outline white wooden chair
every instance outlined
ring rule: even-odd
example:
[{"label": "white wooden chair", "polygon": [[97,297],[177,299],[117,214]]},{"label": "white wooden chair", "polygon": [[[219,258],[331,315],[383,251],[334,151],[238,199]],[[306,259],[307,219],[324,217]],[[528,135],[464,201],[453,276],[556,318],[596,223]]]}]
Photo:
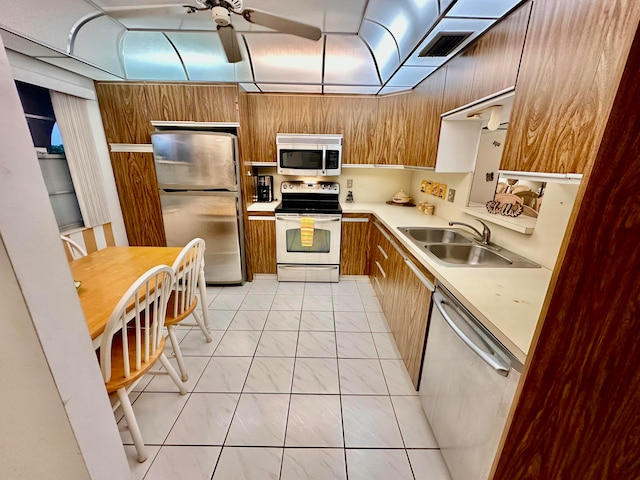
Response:
[{"label": "white wooden chair", "polygon": [[61,240],[63,241],[63,245],[68,255],[71,259],[75,260],[82,257],[87,256],[87,251],[77,243],[70,238],[64,235],[60,235]]},{"label": "white wooden chair", "polygon": [[[196,292],[202,281],[200,274],[203,267],[205,244],[203,239],[195,238],[186,245],[174,262],[173,267],[175,278],[174,288],[169,301],[165,323],[183,381],[187,382],[188,376],[175,332],[175,326],[187,318],[191,313],[194,317],[197,325],[204,335],[208,343],[212,342],[212,338],[209,333],[206,325],[196,310],[198,299]],[[206,298],[203,298],[203,315],[206,315]],[[201,287],[200,292],[201,296],[206,294],[206,289]]]},{"label": "white wooden chair", "polygon": [[138,454],[138,462],[144,462],[147,458],[144,443],[129,398],[128,393],[149,369],[159,360],[182,394],[186,394],[187,390],[163,352],[165,344],[163,328],[167,304],[171,291],[174,277],[172,269],[164,264],[148,270],[128,289],[111,314],[102,336],[100,347],[100,365],[107,391],[111,395],[117,395],[117,401],[112,402],[114,410],[121,406]]}]

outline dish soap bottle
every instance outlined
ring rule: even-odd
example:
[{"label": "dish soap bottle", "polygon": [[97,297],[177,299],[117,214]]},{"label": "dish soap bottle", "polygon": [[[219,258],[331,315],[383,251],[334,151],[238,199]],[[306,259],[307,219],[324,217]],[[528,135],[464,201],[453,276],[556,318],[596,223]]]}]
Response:
[{"label": "dish soap bottle", "polygon": [[354,201],[352,191],[348,191],[346,198],[346,202],[349,203],[354,203]]}]

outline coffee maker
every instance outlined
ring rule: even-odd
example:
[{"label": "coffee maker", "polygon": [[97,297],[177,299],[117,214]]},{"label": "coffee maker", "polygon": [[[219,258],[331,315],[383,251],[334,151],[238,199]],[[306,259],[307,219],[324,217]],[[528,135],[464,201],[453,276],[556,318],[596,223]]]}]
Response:
[{"label": "coffee maker", "polygon": [[256,202],[273,202],[273,175],[258,175],[255,178]]}]

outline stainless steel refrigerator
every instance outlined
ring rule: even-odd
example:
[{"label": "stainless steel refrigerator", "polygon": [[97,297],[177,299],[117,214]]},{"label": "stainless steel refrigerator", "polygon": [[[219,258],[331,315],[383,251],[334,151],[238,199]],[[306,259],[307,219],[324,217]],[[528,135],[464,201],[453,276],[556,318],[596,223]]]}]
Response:
[{"label": "stainless steel refrigerator", "polygon": [[160,131],[151,134],[167,243],[168,246],[183,246],[197,236],[206,241],[205,264],[205,279],[208,284],[240,284],[246,280],[242,216],[242,199],[239,180],[240,176],[237,141],[236,136],[226,133],[191,131]]}]

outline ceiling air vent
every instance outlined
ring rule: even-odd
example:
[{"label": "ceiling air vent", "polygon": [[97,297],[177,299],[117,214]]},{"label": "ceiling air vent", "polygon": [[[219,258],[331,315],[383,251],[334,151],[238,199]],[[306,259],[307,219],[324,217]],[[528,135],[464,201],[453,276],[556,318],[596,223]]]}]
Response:
[{"label": "ceiling air vent", "polygon": [[445,57],[452,53],[456,48],[470,36],[473,32],[443,32],[438,32],[431,42],[420,52],[419,57]]}]

